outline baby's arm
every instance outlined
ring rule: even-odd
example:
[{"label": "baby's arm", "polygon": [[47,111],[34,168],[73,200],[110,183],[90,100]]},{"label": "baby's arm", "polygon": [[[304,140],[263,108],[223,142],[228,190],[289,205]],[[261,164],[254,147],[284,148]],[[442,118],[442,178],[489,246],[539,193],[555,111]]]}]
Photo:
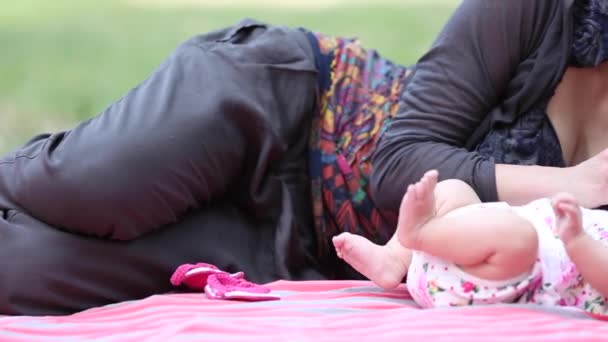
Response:
[{"label": "baby's arm", "polygon": [[603,242],[594,239],[585,232],[571,240],[566,245],[566,249],[568,254],[585,280],[595,289],[600,292],[603,296],[608,296],[608,249]]},{"label": "baby's arm", "polygon": [[557,218],[556,223],[556,227],[570,258],[586,281],[595,289],[605,296],[608,296],[608,249],[604,243],[594,239],[583,230],[581,212],[577,201],[570,194],[559,194],[554,197],[552,203]]}]

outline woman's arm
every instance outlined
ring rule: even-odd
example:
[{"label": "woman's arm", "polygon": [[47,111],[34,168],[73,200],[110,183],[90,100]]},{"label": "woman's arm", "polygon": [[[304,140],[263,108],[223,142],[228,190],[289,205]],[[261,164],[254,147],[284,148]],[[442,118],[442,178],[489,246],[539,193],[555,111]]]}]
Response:
[{"label": "woman's arm", "polygon": [[501,200],[513,205],[522,205],[530,202],[538,198],[547,197],[559,192],[564,191],[575,193],[574,189],[570,189],[570,184],[573,180],[568,176],[573,171],[569,168],[564,168],[499,164],[496,167],[496,182],[498,197]]},{"label": "woman's arm", "polygon": [[528,176],[528,168],[501,169],[497,172],[493,161],[465,148],[474,131],[481,125],[488,125],[484,120],[494,110],[501,111],[504,103],[511,104],[512,113],[521,110],[508,95],[528,89],[530,80],[519,77],[519,70],[535,69],[535,65],[526,62],[537,50],[545,36],[545,30],[556,17],[561,18],[562,1],[548,0],[465,0],[450,19],[429,51],[419,61],[404,94],[401,111],[394,119],[380,141],[373,160],[374,166],[371,182],[372,191],[377,205],[383,208],[398,208],[405,186],[420,178],[426,170],[437,169],[442,179],[451,178],[460,179],[472,186],[483,201],[494,201],[498,199],[496,181],[500,184],[501,200],[510,200],[510,196],[518,197],[519,184],[511,183],[510,179],[521,179]]},{"label": "woman's arm", "polygon": [[596,208],[608,204],[608,148],[591,158],[577,165],[565,168],[513,165],[500,164],[496,165],[496,174],[498,198],[513,205],[522,205],[539,198],[552,196],[560,192],[567,192],[573,194],[579,201],[582,206],[588,208]]}]

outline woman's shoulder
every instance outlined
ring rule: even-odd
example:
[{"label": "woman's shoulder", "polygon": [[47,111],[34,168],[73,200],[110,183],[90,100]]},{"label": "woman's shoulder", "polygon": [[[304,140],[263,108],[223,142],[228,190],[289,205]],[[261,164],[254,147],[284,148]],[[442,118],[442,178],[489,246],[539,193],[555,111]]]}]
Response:
[{"label": "woman's shoulder", "polygon": [[[467,45],[469,40],[478,42],[481,48],[493,47],[501,50],[505,53],[521,52],[518,57],[531,56],[540,46],[565,46],[570,37],[573,18],[572,11],[576,0],[463,0],[454,13],[438,37],[438,43],[456,39]],[[503,46],[495,46],[496,41],[502,42]],[[587,2],[595,0],[584,0]]]}]

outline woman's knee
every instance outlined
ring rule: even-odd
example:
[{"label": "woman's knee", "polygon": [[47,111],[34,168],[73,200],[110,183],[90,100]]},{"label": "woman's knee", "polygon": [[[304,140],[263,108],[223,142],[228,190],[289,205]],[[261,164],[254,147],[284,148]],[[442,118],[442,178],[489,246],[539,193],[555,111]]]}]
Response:
[{"label": "woman's knee", "polygon": [[[132,214],[131,209],[139,204],[132,195],[136,192],[137,183],[148,176],[143,167],[139,168],[140,173],[134,174],[132,165],[120,163],[105,152],[103,148],[86,148],[92,141],[85,139],[79,142],[70,142],[60,141],[66,136],[53,136],[45,141],[40,141],[37,154],[32,158],[18,157],[8,164],[0,166],[0,179],[7,184],[7,192],[14,202],[12,208],[18,208],[51,225],[87,235],[112,236],[114,229],[125,232],[133,229],[133,223],[128,221]],[[116,234],[116,238],[129,239],[139,234],[132,232]]]},{"label": "woman's knee", "polygon": [[[213,179],[205,179],[210,173],[204,170],[213,166],[225,167],[224,160],[231,158],[229,163],[236,163],[241,156],[220,149],[228,141],[237,146],[230,151],[244,151],[238,146],[239,135],[231,131],[234,127],[222,122],[220,109],[201,98],[202,85],[195,85],[196,70],[177,70],[190,67],[183,65],[172,65],[158,70],[152,76],[96,117],[81,123],[70,131],[49,136],[25,147],[18,153],[23,155],[0,167],[0,179],[4,181],[17,206],[46,222],[75,232],[120,239],[132,239],[150,230],[172,222],[188,208],[196,207],[199,200],[204,200],[206,188],[216,185]],[[192,53],[192,46],[178,49],[177,55]]]}]

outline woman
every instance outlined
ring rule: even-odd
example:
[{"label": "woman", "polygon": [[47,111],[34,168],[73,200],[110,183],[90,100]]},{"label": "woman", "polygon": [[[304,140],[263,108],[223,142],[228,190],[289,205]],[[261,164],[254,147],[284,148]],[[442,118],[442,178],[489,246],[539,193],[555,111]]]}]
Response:
[{"label": "woman", "polygon": [[517,203],[561,191],[573,192],[587,206],[608,205],[608,143],[603,135],[604,63],[601,35],[595,31],[607,11],[605,1],[529,0],[494,1],[466,0],[456,11],[432,47],[413,70],[392,63],[352,41],[245,20],[236,26],[194,37],[179,47],[151,76],[102,113],[66,132],[36,137],[0,162],[0,189],[3,218],[0,222],[0,314],[60,314],[171,290],[168,277],[178,264],[205,261],[229,271],[243,270],[251,281],[262,282],[278,279],[354,278],[357,274],[337,259],[331,248],[331,237],[342,231],[358,233],[377,243],[385,243],[395,230],[395,211],[406,187],[429,169],[438,169],[442,177],[462,179],[485,201],[500,200]]}]

